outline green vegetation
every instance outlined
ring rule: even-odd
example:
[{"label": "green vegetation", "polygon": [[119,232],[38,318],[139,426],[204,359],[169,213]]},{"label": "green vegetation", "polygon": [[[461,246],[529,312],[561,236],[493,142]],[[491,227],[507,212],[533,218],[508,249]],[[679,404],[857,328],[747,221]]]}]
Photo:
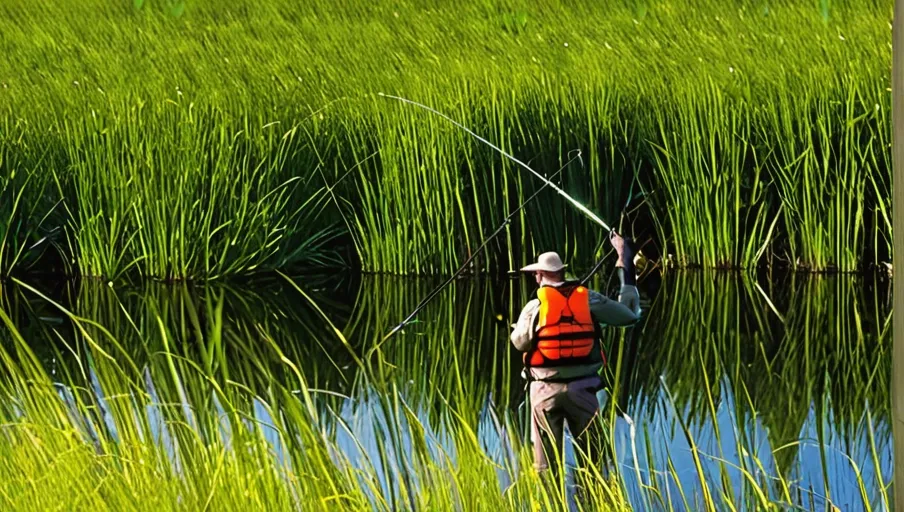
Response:
[{"label": "green vegetation", "polygon": [[35,264],[52,243],[50,236],[59,228],[54,226],[54,213],[59,207],[59,203],[53,201],[51,174],[44,171],[43,165],[49,160],[47,150],[39,147],[30,147],[24,144],[20,132],[8,117],[0,121],[0,277],[6,276],[15,268],[28,268]]},{"label": "green vegetation", "polygon": [[[563,171],[563,188],[614,224],[632,195],[626,226],[643,239],[654,239],[647,251],[678,266],[745,267],[766,264],[814,270],[854,271],[890,259],[889,121],[890,3],[705,2],[692,9],[669,1],[564,6],[557,1],[447,4],[441,2],[297,3],[275,0],[223,4],[89,1],[40,4],[16,0],[0,5],[0,128],[0,238],[4,243],[0,274],[28,268],[43,254],[42,268],[64,265],[68,273],[115,278],[131,273],[165,279],[207,279],[303,264],[347,264],[367,271],[406,274],[450,273],[517,204],[540,186],[540,181],[440,118],[376,94],[394,93],[440,109],[544,173],[553,173],[574,149],[582,150],[584,162]],[[508,270],[552,246],[574,263],[587,266],[599,257],[603,233],[550,190],[548,198],[528,207],[474,270]],[[21,250],[46,232],[54,233],[40,253]]]},{"label": "green vegetation", "polygon": [[[510,510],[531,503],[563,511],[559,496],[548,490],[529,472],[505,493],[494,481],[498,465],[483,449],[473,420],[479,411],[453,393],[433,429],[416,404],[417,397],[431,404],[443,399],[440,389],[403,389],[404,379],[371,380],[367,365],[353,367],[347,374],[356,377],[346,396],[317,371],[327,357],[343,358],[344,336],[331,332],[323,352],[286,342],[298,332],[265,328],[268,311],[257,311],[252,301],[233,303],[253,316],[235,321],[226,313],[225,295],[214,291],[201,303],[191,301],[189,294],[160,289],[143,299],[143,316],[132,318],[126,311],[136,297],[123,304],[107,287],[96,286],[66,314],[74,333],[56,330],[66,340],[53,355],[59,363],[53,380],[2,308],[2,365],[8,372],[2,383],[4,396],[15,397],[2,408],[7,434],[0,439],[0,452],[4,453],[2,496],[6,509],[19,510],[63,505],[70,510],[249,508],[256,510],[284,510],[300,506],[321,510],[454,510],[491,507]],[[616,488],[605,481],[590,496],[619,510],[627,509]],[[325,319],[300,314],[318,309],[314,304],[280,323],[288,326],[305,317],[309,325],[324,325]],[[529,467],[529,449],[522,448],[510,463]],[[352,418],[343,411],[343,402],[364,413]],[[87,314],[111,321],[106,328]],[[327,373],[342,372],[338,365]]]},{"label": "green vegetation", "polygon": [[[672,407],[687,414],[683,421],[700,434],[716,409],[731,404],[731,430],[715,428],[707,438],[713,445],[703,450],[711,457],[727,458],[723,451],[752,454],[750,458],[740,457],[740,468],[711,467],[712,479],[719,480],[721,472],[745,471],[757,475],[760,463],[780,478],[762,487],[765,492],[810,509],[808,493],[823,496],[840,507],[854,496],[839,496],[846,481],[837,476],[843,468],[825,468],[826,460],[837,456],[828,445],[838,442],[845,446],[858,483],[864,494],[856,508],[886,510],[890,496],[884,488],[890,476],[890,457],[884,462],[875,450],[890,447],[890,378],[891,302],[879,291],[879,283],[857,278],[795,277],[765,289],[758,283],[725,275],[675,275],[663,284],[644,328],[644,346],[627,358],[628,373],[625,396],[654,396],[663,392],[674,396]],[[795,483],[802,474],[798,464],[807,445],[813,443],[807,456],[821,458],[825,480],[810,490]],[[813,415],[832,418],[807,434]],[[764,429],[771,453],[762,449],[763,439],[758,439],[757,425]],[[742,488],[739,497],[756,495],[756,488]],[[850,439],[858,439],[861,447],[853,450]],[[834,422],[837,432],[827,426]]]},{"label": "green vegetation", "polygon": [[327,199],[322,186],[313,186],[293,171],[315,166],[298,155],[304,149],[292,143],[300,131],[298,127],[287,128],[261,120],[248,126],[237,125],[224,114],[190,106],[164,104],[158,112],[149,113],[135,107],[108,125],[101,122],[94,126],[68,125],[70,190],[63,195],[75,198],[70,228],[77,267],[88,275],[115,279],[136,265],[140,275],[168,279],[215,279],[224,275],[245,274],[258,270],[277,269],[298,262],[325,264],[324,243],[337,235],[334,228],[317,228],[320,212]]},{"label": "green vegetation", "polygon": [[[5,509],[130,510],[311,509],[394,510],[566,510],[566,488],[542,483],[531,467],[519,361],[504,340],[528,290],[482,280],[456,281],[397,336],[379,342],[438,281],[369,276],[349,290],[312,277],[240,285],[143,283],[141,290],[121,286],[131,277],[198,281],[290,269],[353,267],[378,274],[450,274],[510,212],[543,184],[443,119],[376,93],[396,94],[437,108],[547,175],[580,150],[583,160],[563,169],[560,185],[580,202],[648,244],[647,255],[681,267],[860,270],[890,259],[890,2],[704,2],[693,8],[667,0],[564,5],[561,1],[306,3],[275,0],[210,3],[143,0],[40,3],[6,0],[0,8],[0,241],[0,338],[0,501]],[[706,272],[668,275],[645,321],[629,336],[608,332],[611,396],[603,415],[602,457],[576,476],[596,509],[825,510],[828,504],[888,510],[888,309],[876,288],[858,280],[790,277],[783,288]],[[604,255],[606,234],[550,190],[524,210],[473,265],[474,273],[509,271],[553,248],[578,270]],[[47,298],[10,277],[30,270],[95,277]]]},{"label": "green vegetation", "polygon": [[[433,283],[375,277],[351,286],[318,280],[276,281],[249,292],[226,286],[149,285],[140,290],[93,283],[54,295],[55,306],[29,286],[7,288],[1,307],[2,422],[0,499],[11,511],[62,505],[71,510],[221,508],[286,509],[300,503],[313,509],[387,510],[495,508],[501,510],[566,509],[563,488],[543,485],[531,468],[518,365],[503,336],[508,318],[518,310],[528,290],[477,281],[459,281],[403,332],[382,345],[379,340]],[[604,458],[578,474],[597,510],[664,508],[770,510],[825,510],[827,503],[888,511],[890,465],[887,342],[889,309],[877,290],[850,279],[804,279],[763,294],[755,283],[726,276],[686,275],[668,279],[633,342],[611,330],[609,377],[615,399],[605,403],[603,447],[621,463]],[[633,416],[636,437],[626,439],[624,412]],[[806,428],[824,428],[808,439]]]}]

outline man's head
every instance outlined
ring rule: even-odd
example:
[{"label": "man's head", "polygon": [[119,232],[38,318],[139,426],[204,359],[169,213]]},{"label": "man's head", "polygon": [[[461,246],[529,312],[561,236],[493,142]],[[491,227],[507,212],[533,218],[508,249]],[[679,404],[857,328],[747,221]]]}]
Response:
[{"label": "man's head", "polygon": [[551,285],[559,283],[564,282],[565,278],[565,274],[564,270],[562,271],[555,272],[537,271],[534,273],[536,282],[540,286],[547,285]]},{"label": "man's head", "polygon": [[523,267],[521,270],[525,272],[531,272],[535,274],[535,278],[538,285],[553,284],[563,282],[565,277],[565,268],[567,265],[563,264],[560,257],[556,252],[546,252],[539,256],[537,262]]}]

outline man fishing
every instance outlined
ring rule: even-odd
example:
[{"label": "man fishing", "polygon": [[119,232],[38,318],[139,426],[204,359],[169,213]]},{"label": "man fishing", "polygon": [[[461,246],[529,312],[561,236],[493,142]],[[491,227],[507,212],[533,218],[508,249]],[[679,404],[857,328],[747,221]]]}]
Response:
[{"label": "man fishing", "polygon": [[525,305],[511,335],[511,341],[517,350],[524,353],[525,376],[529,384],[535,468],[542,473],[550,468],[550,457],[555,453],[561,455],[565,421],[575,439],[585,445],[588,430],[599,410],[596,392],[603,387],[599,373],[605,362],[600,339],[600,323],[619,327],[631,325],[640,318],[640,309],[632,251],[626,240],[612,230],[609,238],[618,256],[616,265],[621,283],[619,298],[615,301],[578,283],[565,281],[565,266],[556,252],[541,253],[536,263],[525,266],[521,271],[534,273],[538,286],[536,297]]}]

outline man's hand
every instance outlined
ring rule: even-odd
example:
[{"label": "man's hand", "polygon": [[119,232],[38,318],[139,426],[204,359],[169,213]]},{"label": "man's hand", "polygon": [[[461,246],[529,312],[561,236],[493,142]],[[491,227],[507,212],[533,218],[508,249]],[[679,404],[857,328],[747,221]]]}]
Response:
[{"label": "man's hand", "polygon": [[639,316],[641,312],[640,296],[636,287],[626,287],[619,296],[619,301],[630,309],[635,315]]},{"label": "man's hand", "polygon": [[625,238],[620,235],[613,229],[610,233],[610,241],[613,247],[616,251],[618,255],[618,260],[615,266],[632,270],[632,274],[634,265],[633,263],[634,253],[633,249],[630,244],[631,240],[630,238]]}]

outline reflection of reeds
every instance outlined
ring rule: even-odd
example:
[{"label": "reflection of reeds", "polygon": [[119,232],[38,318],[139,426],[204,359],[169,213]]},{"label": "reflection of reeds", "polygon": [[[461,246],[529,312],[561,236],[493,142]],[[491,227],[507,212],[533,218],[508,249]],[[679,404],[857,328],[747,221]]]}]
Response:
[{"label": "reflection of reeds", "polygon": [[[0,302],[4,326],[0,331],[0,414],[5,425],[0,440],[0,457],[16,463],[0,465],[0,497],[10,507],[63,503],[71,509],[124,509],[136,502],[159,508],[247,507],[341,509],[523,509],[532,503],[555,511],[564,507],[561,489],[544,487],[530,468],[530,448],[520,430],[518,365],[507,338],[509,320],[524,302],[530,287],[502,286],[479,280],[456,281],[399,335],[380,345],[381,336],[406,315],[435,283],[368,276],[349,300],[329,281],[294,280],[248,290],[223,286],[149,286],[138,293],[85,282],[61,312],[27,287],[15,287],[13,299]],[[836,496],[840,467],[829,451],[842,449],[859,466],[854,474],[864,490],[864,508],[882,508],[888,409],[886,346],[889,313],[876,288],[846,278],[792,279],[782,286],[727,275],[670,273],[643,323],[625,340],[616,329],[609,329],[611,384],[622,386],[627,397],[606,415],[609,428],[623,423],[621,412],[632,415],[636,430],[634,449],[648,457],[635,468],[612,467],[601,461],[580,475],[596,508],[626,510],[629,498],[637,509],[696,509],[781,510],[793,503],[812,510]],[[797,453],[815,443],[823,454],[824,488],[802,488]],[[677,432],[690,451],[660,451],[664,434],[651,427],[661,421]],[[818,423],[830,419],[828,429],[801,441],[812,403]],[[625,453],[612,429],[601,442],[610,457]],[[41,345],[50,345],[58,361],[52,368],[33,354]],[[679,478],[679,467],[691,460],[694,480]],[[31,322],[54,314],[68,319],[61,324]]]},{"label": "reflection of reeds", "polygon": [[431,404],[432,409],[441,410],[445,401],[453,401],[459,410],[467,410],[476,415],[492,395],[500,406],[509,400],[509,386],[514,370],[507,340],[508,323],[498,319],[503,310],[492,292],[493,283],[485,280],[459,280],[450,285],[438,299],[428,304],[404,330],[384,343],[379,340],[417,305],[419,301],[434,285],[422,280],[395,280],[382,277],[364,279],[352,317],[344,331],[349,339],[365,353],[374,366],[375,376],[378,380],[413,389],[413,406]]},{"label": "reflection of reeds", "polygon": [[[885,358],[890,314],[875,288],[869,291],[859,279],[793,276],[779,286],[762,285],[751,278],[705,274],[675,275],[666,281],[652,309],[640,342],[644,344],[628,377],[632,411],[644,411],[644,416],[635,420],[649,424],[675,415],[695,455],[694,439],[714,439],[718,448],[734,445],[736,461],[727,465],[723,462],[705,471],[722,473],[720,478],[697,483],[704,493],[733,495],[726,474],[734,463],[751,491],[796,502],[809,500],[807,491],[799,496],[792,483],[801,478],[798,455],[801,445],[814,443],[819,447],[824,487],[815,491],[832,500],[831,481],[837,482],[842,468],[829,463],[826,452],[835,437],[840,437],[847,453],[871,467],[857,469],[856,476],[866,490],[864,507],[881,506],[885,499],[883,465],[889,401]],[[726,406],[734,424],[729,433],[719,427],[720,409]],[[756,435],[758,425],[765,429],[771,453],[761,453]],[[815,427],[816,439],[802,439],[807,425]],[[758,472],[772,474],[772,480],[759,480]],[[722,461],[727,458],[723,453],[708,454]],[[781,292],[767,295],[765,289]]]},{"label": "reflection of reeds", "polygon": [[[71,370],[56,376],[64,400],[54,394],[51,381],[3,309],[0,358],[6,377],[1,382],[5,432],[0,438],[0,452],[10,464],[0,465],[2,497],[11,509],[27,505],[46,509],[52,502],[70,509],[116,510],[138,505],[159,509],[312,508],[320,510],[350,509],[409,510],[514,509],[532,503],[546,504],[548,509],[563,510],[559,495],[547,490],[528,469],[505,493],[495,479],[500,468],[513,476],[516,466],[529,467],[527,448],[500,464],[486,454],[478,435],[465,377],[476,381],[476,373],[454,358],[445,361],[453,376],[444,408],[433,423],[408,399],[409,393],[389,379],[366,384],[351,399],[360,414],[344,415],[341,400],[324,399],[323,392],[308,385],[306,360],[313,352],[291,353],[264,330],[236,330],[232,339],[221,336],[231,328],[223,312],[223,293],[210,298],[206,328],[188,318],[192,308],[176,299],[170,306],[147,297],[144,319],[128,316],[122,302],[106,301],[112,307],[92,311],[103,317],[120,307],[125,318],[109,328],[85,317],[88,305],[78,314],[61,309],[77,332],[83,349]],[[239,358],[205,358],[205,351],[219,343],[255,345]],[[588,493],[595,502],[624,510],[625,506],[607,482]],[[143,351],[116,339],[112,332],[133,329],[147,345]],[[496,436],[509,439],[510,423],[502,418]],[[253,373],[266,385],[256,389],[244,383]],[[372,438],[359,437],[363,423],[372,429]],[[356,369],[369,380],[367,365]],[[139,352],[141,363],[129,356],[132,350]],[[449,330],[454,319],[438,324]],[[402,351],[399,361],[405,362],[410,353]],[[75,374],[82,367],[87,375]]]}]

